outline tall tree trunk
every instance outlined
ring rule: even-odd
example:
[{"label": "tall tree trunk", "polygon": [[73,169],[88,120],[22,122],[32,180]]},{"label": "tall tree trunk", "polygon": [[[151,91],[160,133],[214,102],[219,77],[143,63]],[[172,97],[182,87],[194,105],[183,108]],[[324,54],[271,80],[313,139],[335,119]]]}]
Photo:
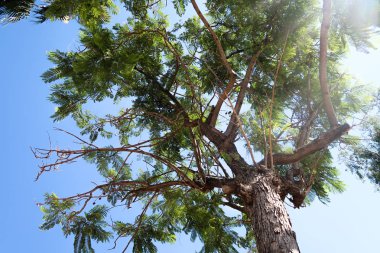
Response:
[{"label": "tall tree trunk", "polygon": [[331,21],[331,0],[323,0],[323,18],[321,26],[320,35],[320,63],[319,70],[320,86],[321,88],[325,111],[326,111],[331,128],[338,126],[338,121],[332,103],[328,84],[327,65],[328,35],[328,33]]},{"label": "tall tree trunk", "polygon": [[245,193],[246,207],[251,218],[254,232],[259,253],[300,253],[295,234],[292,230],[292,226],[286,209],[283,202],[280,197],[279,192],[279,185],[280,183],[276,176],[270,173],[255,175],[254,181],[245,187]]}]

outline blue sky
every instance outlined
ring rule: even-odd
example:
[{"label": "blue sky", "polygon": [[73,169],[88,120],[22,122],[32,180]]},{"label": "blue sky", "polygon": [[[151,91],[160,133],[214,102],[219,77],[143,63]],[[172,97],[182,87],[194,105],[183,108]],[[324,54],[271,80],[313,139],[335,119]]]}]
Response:
[{"label": "blue sky", "polygon": [[[44,192],[55,192],[61,196],[74,194],[87,189],[91,186],[91,181],[96,175],[92,167],[84,163],[64,167],[59,171],[45,175],[37,182],[33,182],[38,170],[38,162],[33,156],[30,147],[45,147],[49,145],[49,135],[53,146],[69,147],[71,142],[66,136],[53,130],[54,126],[77,133],[76,128],[71,119],[53,124],[50,117],[54,112],[54,105],[48,102],[49,87],[41,81],[40,76],[51,65],[47,60],[47,52],[55,49],[66,50],[72,49],[76,45],[78,28],[75,23],[64,24],[60,22],[37,25],[31,22],[24,21],[19,23],[0,27],[1,105],[1,154],[3,177],[0,188],[3,198],[0,210],[1,223],[0,252],[36,252],[43,253],[52,252],[61,253],[72,252],[72,240],[64,238],[59,228],[48,231],[41,231],[37,228],[41,223],[42,215],[36,203],[42,201]],[[348,186],[344,194],[332,195],[330,204],[324,205],[316,201],[310,207],[299,210],[289,210],[302,252],[314,253],[319,252],[362,252],[373,253],[378,252],[378,242],[380,223],[378,212],[380,208],[380,193],[374,191],[374,187],[368,183],[364,184],[345,171],[344,164],[337,162],[342,170],[342,177]],[[377,73],[380,65],[380,52],[374,50],[368,55],[353,52],[350,58],[346,60],[346,67],[366,82],[380,83]],[[190,243],[186,235],[181,235],[177,244],[160,247],[159,252],[193,252],[200,249],[200,245]],[[106,252],[107,247],[99,246],[97,252]],[[120,241],[121,245],[127,241]]]}]

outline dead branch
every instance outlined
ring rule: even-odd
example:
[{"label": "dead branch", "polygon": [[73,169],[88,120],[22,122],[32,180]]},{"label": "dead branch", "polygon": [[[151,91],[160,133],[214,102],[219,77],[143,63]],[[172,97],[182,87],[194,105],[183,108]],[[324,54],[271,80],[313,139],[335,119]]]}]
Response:
[{"label": "dead branch", "polygon": [[[91,148],[72,150],[50,149],[46,149],[36,148],[32,150],[36,158],[45,160],[50,158],[55,155],[57,158],[51,163],[44,164],[40,165],[40,171],[37,176],[36,181],[44,172],[57,169],[59,165],[75,162],[75,161],[84,156],[94,152],[113,152],[117,153],[119,152],[134,153],[148,156],[153,158],[156,160],[161,162],[177,173],[178,176],[191,185],[195,188],[197,188],[197,185],[193,183],[193,181],[177,166],[164,157],[163,156],[159,156],[151,152],[143,150],[143,148],[150,148],[160,143],[160,141],[165,141],[169,138],[172,133],[170,133],[164,136],[147,140],[141,142],[120,147],[95,148]],[[75,136],[74,134],[69,134],[79,139],[81,138]]]},{"label": "dead branch", "polygon": [[[102,191],[104,192],[113,187],[120,187],[114,191],[126,191],[125,197],[122,200],[122,201],[128,198],[128,196],[133,196],[137,197],[139,195],[143,193],[149,192],[153,192],[157,193],[162,191],[164,189],[175,186],[188,186],[188,184],[182,181],[170,181],[153,184],[149,184],[148,182],[144,181],[134,181],[120,180],[122,181],[111,182],[99,185],[98,185],[90,190],[76,195],[58,199],[64,201],[71,200],[77,202],[85,201],[84,203],[78,211],[74,211],[70,213],[70,218],[81,213],[85,208],[90,200],[94,198],[98,198],[100,196],[94,196],[95,191]],[[129,191],[122,187],[130,187]]]}]

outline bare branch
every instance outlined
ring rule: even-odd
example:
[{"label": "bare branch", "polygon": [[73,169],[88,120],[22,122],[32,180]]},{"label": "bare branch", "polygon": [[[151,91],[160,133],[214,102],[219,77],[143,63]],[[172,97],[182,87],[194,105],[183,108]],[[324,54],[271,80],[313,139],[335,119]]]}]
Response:
[{"label": "bare branch", "polygon": [[[170,133],[163,137],[146,140],[141,142],[120,147],[94,148],[71,150],[49,149],[41,149],[37,148],[32,150],[36,158],[41,159],[49,159],[54,155],[57,157],[55,161],[51,163],[40,165],[40,171],[37,176],[36,181],[45,171],[49,171],[53,169],[56,169],[59,165],[74,162],[78,159],[88,154],[95,152],[123,152],[140,154],[148,156],[156,160],[161,162],[177,173],[178,176],[194,188],[198,187],[178,166],[174,164],[164,157],[160,156],[148,151],[143,150],[143,148],[149,148],[154,146],[158,144],[158,141],[165,141],[170,135]],[[75,137],[75,135],[71,134],[70,135]]]},{"label": "bare branch", "polygon": [[84,144],[94,147],[94,148],[98,148],[97,146],[84,140],[76,135],[74,135],[74,134],[60,128],[54,128],[54,129],[65,133],[79,140],[80,141]]},{"label": "bare branch", "polygon": [[[95,191],[105,191],[112,187],[124,187],[128,186],[129,188],[125,196],[121,201],[125,200],[129,196],[136,196],[136,197],[142,193],[151,192],[158,193],[164,189],[174,186],[188,186],[188,184],[182,181],[170,181],[153,184],[150,184],[144,181],[133,181],[121,180],[121,181],[105,183],[105,184],[98,185],[90,190],[73,196],[62,198],[59,200],[64,201],[70,200],[80,202],[84,200],[85,202],[78,211],[74,211],[71,213],[69,219],[79,214],[84,210],[88,203],[92,198],[97,198],[100,196],[94,196]],[[119,190],[125,191],[125,188],[119,188]]]},{"label": "bare branch", "polygon": [[[175,73],[176,75],[179,69],[179,64],[185,71],[185,73],[187,81],[187,85],[189,85],[191,90],[192,94],[194,100],[198,100],[196,96],[195,87],[195,86],[192,82],[189,69],[182,59],[179,52],[178,51],[175,47],[170,41],[167,35],[167,34],[166,30],[165,33],[161,32],[158,33],[163,37],[165,43],[168,48],[172,53],[176,60],[176,68],[177,66],[176,73]],[[173,79],[172,81],[175,81],[175,75]]]}]

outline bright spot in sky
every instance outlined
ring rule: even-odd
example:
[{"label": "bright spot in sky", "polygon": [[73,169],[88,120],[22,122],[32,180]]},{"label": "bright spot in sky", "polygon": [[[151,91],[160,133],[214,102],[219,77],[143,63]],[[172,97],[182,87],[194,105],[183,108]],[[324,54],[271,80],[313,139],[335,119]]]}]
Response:
[{"label": "bright spot in sky", "polygon": [[63,23],[68,24],[70,20],[70,17],[69,16],[65,16],[62,21]]}]

